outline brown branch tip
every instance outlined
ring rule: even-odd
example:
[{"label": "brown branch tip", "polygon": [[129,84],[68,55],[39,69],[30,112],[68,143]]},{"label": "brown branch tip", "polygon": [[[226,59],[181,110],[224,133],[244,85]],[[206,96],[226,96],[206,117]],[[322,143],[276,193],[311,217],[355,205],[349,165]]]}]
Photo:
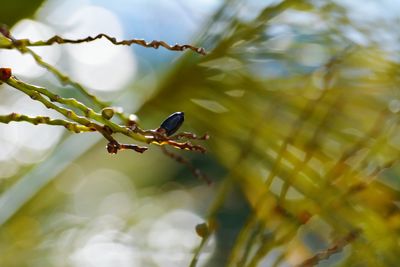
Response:
[{"label": "brown branch tip", "polygon": [[12,73],[11,68],[0,68],[0,81],[4,82],[6,81],[11,77]]}]

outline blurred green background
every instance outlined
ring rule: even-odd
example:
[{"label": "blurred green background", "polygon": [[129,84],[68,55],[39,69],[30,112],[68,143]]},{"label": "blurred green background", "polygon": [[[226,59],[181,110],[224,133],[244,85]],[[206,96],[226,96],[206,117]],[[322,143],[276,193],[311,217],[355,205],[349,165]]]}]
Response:
[{"label": "blurred green background", "polygon": [[[320,260],[317,266],[398,266],[400,261],[400,186],[398,158],[400,154],[399,121],[400,102],[399,85],[400,36],[395,27],[400,20],[400,4],[396,1],[308,1],[304,0],[268,1],[128,1],[62,0],[1,2],[0,22],[8,24],[15,37],[41,41],[56,34],[75,39],[104,32],[120,39],[140,38],[164,40],[169,43],[195,43],[209,50],[208,56],[135,47],[116,47],[103,40],[88,44],[34,48],[38,54],[100,97],[139,115],[141,127],[153,129],[172,112],[185,111],[183,130],[212,136],[204,144],[209,152],[204,155],[182,151],[174,151],[190,160],[213,180],[211,187],[192,176],[190,170],[167,157],[154,145],[143,155],[127,151],[112,156],[105,151],[106,142],[94,133],[74,135],[50,126],[35,126],[22,123],[0,126],[0,266],[188,266],[201,239],[195,232],[195,225],[209,220],[216,223],[215,231],[201,252],[197,266],[296,266],[320,252],[329,253],[329,259]],[[0,50],[0,67],[12,67],[14,74],[24,81],[43,86],[66,97],[74,97],[89,104],[74,88],[60,85],[54,77],[36,64],[29,56],[13,51]],[[7,85],[0,85],[0,114],[16,113],[58,116]],[[336,245],[342,249],[330,254],[329,249]],[[345,238],[357,232],[355,240]]]}]

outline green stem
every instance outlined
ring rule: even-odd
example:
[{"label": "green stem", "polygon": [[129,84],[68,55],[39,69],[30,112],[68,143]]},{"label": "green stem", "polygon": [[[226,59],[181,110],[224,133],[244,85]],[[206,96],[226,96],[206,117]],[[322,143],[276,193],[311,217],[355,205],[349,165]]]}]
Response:
[{"label": "green stem", "polygon": [[85,132],[89,132],[96,131],[96,129],[85,126],[75,123],[60,119],[52,119],[46,116],[42,116],[32,117],[26,115],[15,113],[10,113],[12,114],[4,115],[0,115],[0,122],[3,123],[7,124],[11,122],[22,122],[22,121],[30,123],[35,125],[40,124],[54,125],[59,126],[63,126],[68,130],[76,133]]},{"label": "green stem", "polygon": [[[99,34],[94,37],[89,37],[77,40],[65,39],[59,36],[55,36],[45,41],[32,42],[28,39],[17,40],[11,37],[12,41],[8,42],[3,42],[0,47],[4,49],[13,49],[15,48],[22,53],[27,53],[31,55],[36,62],[50,72],[64,85],[69,84],[78,90],[95,104],[98,108],[104,108],[110,106],[108,103],[102,101],[92,94],[79,83],[72,80],[66,75],[50,64],[46,62],[36,53],[27,46],[45,46],[55,44],[53,43],[64,44],[68,43],[77,44],[87,42],[91,42],[101,38],[105,38],[115,45],[129,45],[135,44],[147,47],[157,48],[161,46],[169,50],[176,51],[182,51],[189,49],[197,53],[204,55],[206,54],[204,48],[196,47],[189,45],[177,45],[171,46],[162,41],[158,41],[146,42],[141,39],[137,39],[117,41],[116,38],[103,34]],[[122,112],[116,112],[117,115],[123,122],[128,123],[129,117]],[[8,38],[4,38],[5,40],[9,40]]]},{"label": "green stem", "polygon": [[198,260],[203,248],[204,248],[207,243],[208,240],[210,236],[210,234],[207,234],[202,240],[199,246],[197,247],[193,257],[189,266],[190,267],[196,267]]},{"label": "green stem", "polygon": [[[74,112],[72,110],[60,107],[48,100],[44,97],[36,90],[36,86],[29,85],[18,80],[14,77],[10,77],[6,82],[7,84],[24,93],[30,97],[34,100],[41,102],[45,106],[50,109],[52,109],[60,113],[66,117],[80,124],[88,127],[92,127],[96,123],[93,123],[85,117],[79,116]],[[102,126],[96,125],[100,127]]]},{"label": "green stem", "polygon": [[[93,102],[96,106],[100,108],[105,108],[111,105],[102,101],[92,94],[79,83],[72,80],[66,75],[50,64],[46,62],[37,54],[32,50],[23,46],[18,47],[18,50],[22,53],[29,53],[38,64],[46,69],[50,72],[60,81],[63,86],[68,84],[72,86],[82,93],[85,96]],[[116,114],[125,122],[128,120],[127,116],[120,112]]]},{"label": "green stem", "polygon": [[[52,93],[45,88],[32,85],[26,83],[19,80],[12,76],[7,80],[7,84],[23,92],[28,95],[32,98],[41,102],[47,107],[55,110],[74,121],[81,124],[86,126],[92,124],[92,122],[86,118],[88,118],[96,121],[102,123],[107,126],[115,133],[121,133],[134,139],[138,141],[144,142],[148,141],[146,137],[142,135],[136,133],[127,127],[121,126],[110,121],[102,117],[101,114],[97,113],[82,103],[72,98],[63,98],[58,95]],[[72,107],[74,107],[82,111],[85,117],[78,116],[71,110],[60,107],[51,102],[56,102]],[[47,96],[51,101],[44,98],[41,94]]]}]

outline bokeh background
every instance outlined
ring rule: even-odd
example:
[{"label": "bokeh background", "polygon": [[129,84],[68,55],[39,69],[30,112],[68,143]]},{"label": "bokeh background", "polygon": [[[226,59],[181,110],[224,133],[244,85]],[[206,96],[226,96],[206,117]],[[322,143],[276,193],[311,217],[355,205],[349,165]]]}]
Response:
[{"label": "bokeh background", "polygon": [[[142,128],[155,129],[165,117],[176,111],[185,111],[186,119],[182,129],[200,134],[207,132],[212,138],[205,143],[209,153],[203,155],[182,151],[174,151],[188,158],[214,181],[210,186],[194,177],[186,167],[167,157],[154,145],[144,155],[126,151],[111,156],[105,149],[106,142],[96,133],[72,134],[61,128],[23,123],[0,124],[0,266],[97,266],[189,266],[195,250],[202,241],[194,229],[197,224],[210,221],[217,226],[200,254],[197,266],[296,266],[321,251],[342,243],[350,233],[360,233],[327,259],[319,261],[318,266],[398,266],[400,259],[400,186],[398,158],[400,154],[399,123],[400,100],[399,87],[400,35],[396,27],[400,21],[400,3],[395,0],[334,1],[312,0],[261,1],[257,0],[156,1],[48,0],[17,0],[0,2],[0,22],[7,24],[15,38],[41,40],[57,35],[74,39],[105,33],[120,39],[140,38],[162,40],[172,44],[192,43],[205,47],[209,54],[201,56],[191,52],[173,52],[162,49],[114,46],[104,40],[83,44],[33,48],[43,59],[83,85],[99,97],[138,115]],[[0,50],[0,67],[11,67],[15,75],[24,81],[45,87],[64,96],[91,104],[72,87],[60,85],[56,78],[27,55],[21,55],[18,51]],[[31,115],[59,116],[4,83],[0,88],[0,115],[15,112]]]}]

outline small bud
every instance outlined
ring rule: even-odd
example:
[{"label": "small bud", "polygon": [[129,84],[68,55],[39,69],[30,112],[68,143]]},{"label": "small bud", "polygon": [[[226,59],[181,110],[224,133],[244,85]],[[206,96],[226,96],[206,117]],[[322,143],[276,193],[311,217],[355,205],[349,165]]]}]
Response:
[{"label": "small bud", "polygon": [[202,224],[197,224],[195,228],[196,232],[199,236],[203,238],[207,237],[210,233],[210,231],[208,225],[205,223],[200,223]]},{"label": "small bud", "polygon": [[6,81],[11,77],[12,73],[11,68],[0,68],[0,81]]},{"label": "small bud", "polygon": [[172,114],[169,117],[163,121],[160,127],[160,129],[164,129],[166,133],[167,136],[169,136],[175,133],[180,127],[184,121],[184,113],[182,112],[176,112]]},{"label": "small bud", "polygon": [[107,108],[103,108],[101,112],[102,117],[108,120],[112,118],[113,117],[115,112],[114,113],[114,109],[110,107],[105,107]]}]

